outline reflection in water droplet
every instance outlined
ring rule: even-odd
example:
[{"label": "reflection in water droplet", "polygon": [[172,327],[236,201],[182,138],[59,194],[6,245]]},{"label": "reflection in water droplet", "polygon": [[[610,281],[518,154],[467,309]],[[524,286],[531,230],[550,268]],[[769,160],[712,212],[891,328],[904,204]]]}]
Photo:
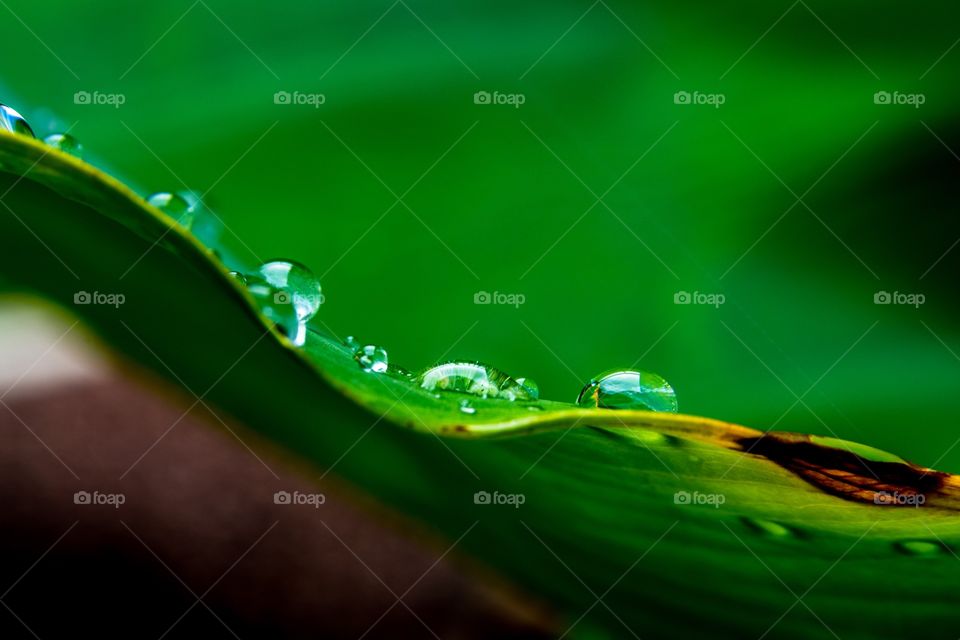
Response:
[{"label": "reflection in water droplet", "polygon": [[388,355],[386,350],[381,347],[373,345],[365,345],[357,350],[354,357],[364,371],[378,373],[385,373],[388,369]]},{"label": "reflection in water droplet", "polygon": [[81,144],[71,135],[64,133],[55,133],[44,138],[44,143],[63,152],[67,153],[76,157],[82,157],[82,153],[83,149]]},{"label": "reflection in water droplet", "polygon": [[742,517],[741,520],[747,527],[757,533],[774,538],[785,538],[798,537],[797,532],[793,529],[784,525],[770,520],[748,517]]},{"label": "reflection in water droplet", "polygon": [[894,548],[902,554],[916,556],[934,556],[950,552],[949,548],[939,541],[923,540],[905,540],[894,543]]},{"label": "reflection in water droplet", "polygon": [[302,332],[294,307],[287,302],[282,301],[286,294],[262,281],[250,281],[248,285],[248,291],[256,301],[263,315],[273,322],[280,331],[295,344],[300,345],[305,338],[305,332]]},{"label": "reflection in water droplet", "polygon": [[516,379],[517,383],[526,389],[531,399],[535,400],[539,399],[539,388],[536,382],[532,379],[521,377]]},{"label": "reflection in water droplet", "polygon": [[182,227],[189,228],[193,221],[194,211],[189,202],[181,196],[177,194],[166,192],[160,192],[151,195],[146,199],[147,203],[162,211],[163,213],[177,221]]},{"label": "reflection in water droplet", "polygon": [[0,103],[0,129],[24,135],[31,137],[35,137],[31,128],[24,118],[15,110],[7,106]]},{"label": "reflection in water droplet", "polygon": [[492,367],[472,362],[450,362],[440,364],[420,372],[416,377],[416,381],[420,387],[429,391],[451,391],[471,394],[485,398],[498,398],[508,400],[534,400],[528,389],[506,374]]},{"label": "reflection in water droplet", "polygon": [[595,377],[582,389],[577,399],[577,404],[581,406],[614,409],[628,409],[669,412],[678,412],[678,405],[674,390],[665,379],[654,373],[632,370],[615,370]]},{"label": "reflection in water droplet", "polygon": [[278,260],[265,263],[259,268],[260,275],[271,285],[289,293],[298,316],[302,322],[306,322],[316,314],[323,301],[323,296],[320,282],[308,268],[298,263],[285,260]]},{"label": "reflection in water droplet", "polygon": [[461,412],[468,414],[474,414],[477,412],[476,408],[472,407],[468,400],[465,399],[460,401],[459,406]]}]

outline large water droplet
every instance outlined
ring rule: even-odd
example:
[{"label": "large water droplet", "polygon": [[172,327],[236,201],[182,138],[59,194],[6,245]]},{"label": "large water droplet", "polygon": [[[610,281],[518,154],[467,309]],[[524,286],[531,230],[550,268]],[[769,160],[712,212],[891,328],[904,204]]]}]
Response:
[{"label": "large water droplet", "polygon": [[284,260],[269,261],[260,266],[259,271],[260,275],[270,284],[289,293],[298,317],[302,322],[306,322],[316,314],[323,301],[323,296],[320,282],[308,268],[296,262]]},{"label": "large water droplet", "polygon": [[516,382],[526,389],[531,399],[535,400],[539,399],[539,387],[535,381],[531,379],[522,377],[516,379]]},{"label": "large water droplet", "polygon": [[295,309],[288,301],[288,294],[262,281],[248,282],[248,291],[256,301],[262,313],[287,337],[296,344],[300,344],[301,327]]},{"label": "large water droplet", "polygon": [[187,200],[178,194],[166,192],[160,192],[151,195],[146,199],[147,203],[155,207],[171,218],[172,218],[185,228],[190,228],[193,221],[195,210]]},{"label": "large water droplet", "polygon": [[55,133],[44,138],[44,143],[63,152],[67,153],[76,157],[82,157],[83,148],[77,139],[70,135],[65,133]]},{"label": "large water droplet", "polygon": [[614,409],[628,409],[671,412],[678,412],[678,404],[674,390],[665,379],[655,373],[631,370],[616,370],[596,376],[582,389],[577,399],[577,404],[581,406]]},{"label": "large water droplet", "polygon": [[191,214],[188,220],[181,220],[181,224],[189,229],[191,233],[213,252],[220,260],[224,261],[223,253],[225,248],[223,244],[224,224],[208,205],[208,202],[203,200],[200,194],[194,191],[184,190],[176,193],[189,204]]},{"label": "large water droplet", "polygon": [[388,355],[386,350],[375,345],[366,345],[359,348],[354,355],[355,359],[364,371],[378,373],[385,373],[388,369]]},{"label": "large water droplet", "polygon": [[31,128],[24,118],[14,109],[0,103],[0,129],[24,135],[31,137],[35,137]]},{"label": "large water droplet", "polygon": [[924,540],[904,540],[894,543],[894,548],[902,554],[916,556],[925,556],[929,557],[946,553],[950,550],[944,544],[938,541]]},{"label": "large water droplet", "polygon": [[452,391],[471,394],[486,398],[491,397],[509,400],[535,400],[529,390],[507,374],[487,365],[471,362],[450,362],[440,364],[425,370],[417,375],[416,381],[419,386],[429,391]]}]

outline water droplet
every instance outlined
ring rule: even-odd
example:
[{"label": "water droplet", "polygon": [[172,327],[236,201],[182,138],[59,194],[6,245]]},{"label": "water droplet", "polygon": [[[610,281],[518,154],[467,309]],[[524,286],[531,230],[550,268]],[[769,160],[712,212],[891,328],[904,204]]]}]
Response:
[{"label": "water droplet", "polygon": [[614,409],[629,409],[670,412],[678,412],[678,405],[674,390],[665,379],[658,375],[650,372],[630,370],[615,370],[595,377],[582,389],[577,399],[577,404],[581,406]]},{"label": "water droplet", "polygon": [[539,399],[539,388],[537,384],[534,380],[527,378],[521,377],[516,379],[517,383],[526,389],[531,399],[535,400]]},{"label": "water droplet", "polygon": [[786,538],[797,537],[797,532],[793,529],[782,524],[770,520],[748,517],[742,517],[741,520],[747,527],[757,533],[774,538]]},{"label": "water droplet", "polygon": [[351,335],[346,337],[343,341],[343,345],[349,349],[354,352],[361,346],[358,341],[354,336]]},{"label": "water droplet", "polygon": [[902,554],[916,556],[933,556],[949,552],[949,548],[944,544],[938,541],[922,540],[905,540],[894,543],[894,548]]},{"label": "water droplet", "polygon": [[176,221],[182,226],[189,229],[193,221],[195,211],[189,202],[180,195],[174,193],[160,192],[151,195],[145,201],[160,210],[165,214]]},{"label": "water droplet", "polygon": [[416,381],[419,386],[429,391],[451,391],[471,394],[486,398],[491,397],[509,400],[534,400],[528,389],[506,374],[492,367],[472,362],[450,362],[440,364],[425,370],[417,375]]},{"label": "water droplet", "polygon": [[302,322],[306,322],[316,314],[323,301],[323,296],[320,282],[308,268],[298,263],[285,260],[265,262],[259,269],[259,274],[271,285],[285,291],[290,295],[298,317]]},{"label": "water droplet", "polygon": [[388,355],[386,350],[381,347],[373,345],[366,345],[361,347],[355,352],[354,357],[364,371],[378,373],[385,373],[388,369]]},{"label": "water droplet", "polygon": [[530,411],[543,411],[544,409],[542,406],[538,405],[530,405],[526,408]]},{"label": "water droplet", "polygon": [[0,129],[24,135],[31,137],[35,137],[31,128],[24,118],[15,110],[7,106],[0,103]]},{"label": "water droplet", "polygon": [[287,294],[266,283],[257,281],[248,282],[248,291],[256,301],[262,313],[287,337],[296,344],[302,344],[300,335],[301,333],[300,324],[293,306],[287,302],[281,301]]},{"label": "water droplet", "polygon": [[83,148],[77,139],[70,135],[65,133],[55,133],[44,138],[44,143],[61,151],[79,158],[82,157]]},{"label": "water droplet", "polygon": [[228,276],[235,280],[239,283],[245,286],[248,284],[246,277],[241,273],[237,271],[229,271]]},{"label": "water droplet", "polygon": [[477,410],[472,406],[468,400],[465,399],[460,401],[459,406],[461,412],[467,414],[471,415],[476,414]]}]

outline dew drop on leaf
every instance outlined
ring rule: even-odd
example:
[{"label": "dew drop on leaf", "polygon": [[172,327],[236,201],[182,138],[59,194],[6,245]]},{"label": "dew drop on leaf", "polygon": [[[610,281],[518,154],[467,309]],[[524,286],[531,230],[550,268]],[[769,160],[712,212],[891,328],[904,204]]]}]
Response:
[{"label": "dew drop on leaf", "polygon": [[254,280],[248,283],[248,291],[257,303],[263,315],[273,322],[277,329],[297,345],[302,344],[301,333],[305,338],[305,332],[301,331],[301,326],[294,306],[290,303],[288,294],[262,281]]},{"label": "dew drop on leaf", "polygon": [[65,133],[55,133],[44,138],[44,143],[61,151],[79,158],[82,157],[83,148],[77,139],[70,135]]},{"label": "dew drop on leaf", "polygon": [[581,390],[576,403],[584,407],[593,407],[613,409],[626,409],[671,412],[675,413],[679,410],[675,392],[667,381],[655,373],[633,370],[615,370],[596,376]]},{"label": "dew drop on leaf", "polygon": [[189,229],[193,221],[194,209],[187,200],[178,194],[166,192],[160,192],[151,195],[146,199],[147,203],[155,207],[184,227]]},{"label": "dew drop on leaf", "polygon": [[459,406],[460,412],[471,415],[476,414],[477,410],[472,406],[468,400],[465,399],[460,401]]},{"label": "dew drop on leaf", "polygon": [[323,300],[321,285],[318,278],[305,266],[295,262],[286,260],[277,260],[264,263],[259,269],[259,274],[271,285],[286,292],[290,295],[298,317],[302,322],[306,322],[316,314]]},{"label": "dew drop on leaf", "polygon": [[241,273],[237,271],[229,271],[228,276],[235,280],[239,283],[245,286],[248,284],[247,278]]},{"label": "dew drop on leaf", "polygon": [[353,357],[364,371],[378,373],[385,373],[388,369],[388,356],[387,352],[384,348],[373,345],[366,345],[358,348]]},{"label": "dew drop on leaf", "polygon": [[536,382],[532,379],[521,377],[516,379],[517,383],[526,389],[531,399],[535,400],[539,399],[539,387]]},{"label": "dew drop on leaf", "polygon": [[0,128],[7,131],[24,135],[31,137],[35,137],[31,128],[25,119],[15,110],[7,106],[0,103]]},{"label": "dew drop on leaf", "polygon": [[531,394],[530,390],[505,373],[489,366],[473,362],[449,362],[436,365],[419,373],[415,380],[420,387],[429,391],[450,391],[470,394],[485,398],[498,398],[508,400],[536,400]]},{"label": "dew drop on leaf", "polygon": [[347,348],[352,352],[354,352],[361,346],[357,340],[354,336],[351,335],[346,337],[343,341],[343,345]]}]

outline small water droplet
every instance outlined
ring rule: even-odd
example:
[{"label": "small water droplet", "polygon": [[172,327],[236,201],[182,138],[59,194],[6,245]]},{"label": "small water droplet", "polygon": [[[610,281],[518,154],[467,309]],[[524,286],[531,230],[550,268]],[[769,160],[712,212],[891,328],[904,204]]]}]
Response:
[{"label": "small water droplet", "polygon": [[923,540],[904,540],[894,543],[894,548],[902,554],[914,556],[925,556],[927,557],[934,556],[949,552],[949,548],[939,541]]},{"label": "small water droplet", "polygon": [[235,280],[239,283],[245,286],[249,283],[243,273],[236,271],[229,271],[228,276]]},{"label": "small water droplet", "polygon": [[24,118],[15,109],[0,103],[0,129],[31,137],[35,137],[31,128]]},{"label": "small water droplet", "polygon": [[55,133],[44,138],[44,143],[61,151],[79,158],[82,157],[83,148],[77,139],[70,135],[65,133]]},{"label": "small water droplet", "polygon": [[516,379],[516,382],[526,389],[531,399],[535,400],[539,399],[539,387],[535,381],[531,379],[522,377]]},{"label": "small water droplet", "polygon": [[509,400],[534,400],[527,388],[521,385],[510,376],[492,367],[474,362],[450,362],[437,365],[420,372],[416,378],[417,385],[429,391],[451,391],[470,394],[486,398],[497,398]]},{"label": "small water droplet", "polygon": [[577,399],[577,404],[581,406],[614,409],[629,409],[670,412],[677,413],[678,405],[675,392],[666,380],[655,373],[633,370],[614,370],[595,377],[582,389]]},{"label": "small water droplet", "polygon": [[295,310],[291,304],[278,301],[286,294],[264,282],[253,281],[248,283],[248,291],[257,303],[262,313],[288,338],[296,344],[302,344],[300,323]]},{"label": "small water droplet", "polygon": [[538,405],[530,405],[526,408],[530,411],[543,411],[544,409],[542,406]]},{"label": "small water droplet", "polygon": [[194,210],[190,203],[180,195],[174,193],[164,192],[151,194],[146,200],[147,203],[155,207],[184,227],[189,228],[193,221],[194,215]]},{"label": "small water droplet", "polygon": [[742,522],[750,529],[759,534],[774,538],[785,538],[798,537],[795,530],[782,524],[769,520],[759,518],[745,517],[741,518]]},{"label": "small water droplet", "polygon": [[406,381],[410,381],[414,376],[414,374],[402,366],[390,364],[387,369],[387,373],[395,377]]},{"label": "small water droplet", "polygon": [[317,312],[323,301],[323,296],[320,282],[308,268],[296,262],[284,260],[278,260],[265,263],[259,267],[259,274],[271,285],[287,292],[290,296],[298,317],[303,322],[310,320]]},{"label": "small water droplet", "polygon": [[351,335],[346,337],[343,341],[343,345],[349,349],[354,352],[361,346],[358,341],[354,336]]},{"label": "small water droplet", "polygon": [[468,400],[465,399],[460,401],[459,406],[461,412],[467,414],[471,415],[476,414],[477,410],[472,406]]},{"label": "small water droplet", "polygon": [[388,355],[386,350],[375,345],[366,345],[359,348],[354,355],[354,357],[364,371],[378,373],[385,373],[388,369]]}]

